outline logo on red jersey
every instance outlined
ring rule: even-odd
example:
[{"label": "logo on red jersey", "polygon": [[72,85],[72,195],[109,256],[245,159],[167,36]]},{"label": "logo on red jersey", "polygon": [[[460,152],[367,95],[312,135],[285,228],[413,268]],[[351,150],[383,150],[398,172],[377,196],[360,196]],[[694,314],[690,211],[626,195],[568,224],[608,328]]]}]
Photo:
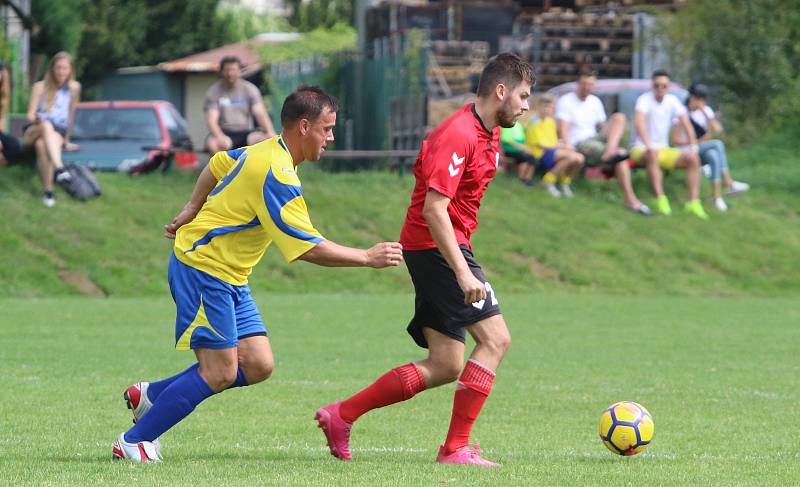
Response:
[{"label": "logo on red jersey", "polygon": [[452,163],[450,163],[448,167],[451,177],[453,177],[459,173],[460,169],[458,166],[464,163],[465,157],[459,158],[455,152],[453,152],[452,157]]}]

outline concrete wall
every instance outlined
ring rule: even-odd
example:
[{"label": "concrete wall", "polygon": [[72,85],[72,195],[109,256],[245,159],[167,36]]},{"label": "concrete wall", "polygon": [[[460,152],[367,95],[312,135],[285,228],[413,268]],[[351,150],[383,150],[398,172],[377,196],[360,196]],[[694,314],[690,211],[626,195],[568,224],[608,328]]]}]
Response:
[{"label": "concrete wall", "polygon": [[186,119],[188,125],[188,129],[196,150],[204,150],[204,143],[208,132],[205,120],[205,115],[203,108],[206,92],[208,89],[218,78],[217,73],[187,73],[184,86],[184,109],[182,113]]}]

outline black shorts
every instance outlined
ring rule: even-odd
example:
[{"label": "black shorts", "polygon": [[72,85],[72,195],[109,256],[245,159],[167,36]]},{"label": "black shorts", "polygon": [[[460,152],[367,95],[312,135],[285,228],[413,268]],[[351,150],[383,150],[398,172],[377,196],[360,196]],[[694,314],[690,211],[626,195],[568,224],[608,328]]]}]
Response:
[{"label": "black shorts", "polygon": [[403,251],[404,258],[415,288],[415,313],[406,330],[420,347],[429,348],[422,330],[425,326],[464,343],[466,334],[465,327],[490,317],[501,313],[495,293],[483,273],[479,264],[475,260],[472,252],[467,246],[461,246],[461,251],[473,275],[485,284],[487,297],[484,301],[471,304],[464,304],[464,295],[451,268],[438,249],[414,251]]}]

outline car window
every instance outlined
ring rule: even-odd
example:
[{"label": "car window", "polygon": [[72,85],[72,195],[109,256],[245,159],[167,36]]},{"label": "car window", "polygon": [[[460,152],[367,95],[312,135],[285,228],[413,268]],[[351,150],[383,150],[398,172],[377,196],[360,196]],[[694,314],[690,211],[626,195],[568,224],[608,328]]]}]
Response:
[{"label": "car window", "polygon": [[88,108],[77,107],[72,134],[72,138],[76,140],[129,140],[148,141],[156,143],[160,142],[161,136],[155,111],[151,108],[130,108],[110,107]]},{"label": "car window", "polygon": [[186,145],[186,142],[189,138],[187,126],[185,121],[177,111],[172,106],[160,106],[159,111],[172,140],[172,143],[176,145]]}]

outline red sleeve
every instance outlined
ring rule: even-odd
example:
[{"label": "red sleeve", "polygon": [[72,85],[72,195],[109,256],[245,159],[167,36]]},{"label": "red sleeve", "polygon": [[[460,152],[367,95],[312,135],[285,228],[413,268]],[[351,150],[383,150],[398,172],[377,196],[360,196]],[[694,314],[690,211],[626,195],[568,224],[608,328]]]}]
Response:
[{"label": "red sleeve", "polygon": [[451,199],[455,196],[458,185],[466,169],[467,164],[471,162],[473,150],[473,144],[465,136],[458,134],[449,134],[445,133],[439,138],[434,146],[426,148],[426,152],[423,156],[428,169],[426,182],[428,189],[432,189]]}]

